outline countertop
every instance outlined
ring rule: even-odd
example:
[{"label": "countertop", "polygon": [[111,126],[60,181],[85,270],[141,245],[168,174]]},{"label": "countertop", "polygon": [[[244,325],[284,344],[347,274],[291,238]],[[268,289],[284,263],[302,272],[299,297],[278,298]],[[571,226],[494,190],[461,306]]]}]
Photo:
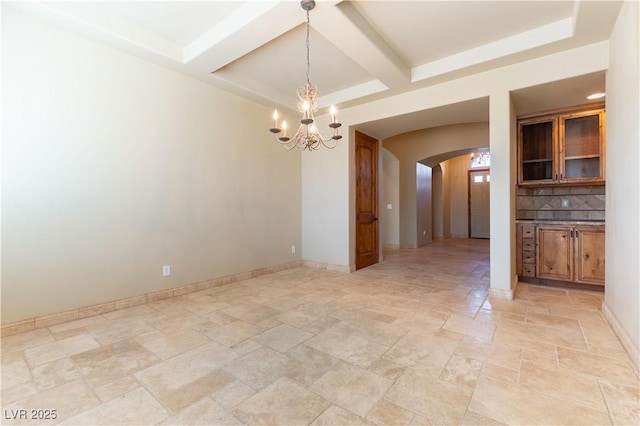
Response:
[{"label": "countertop", "polygon": [[562,226],[571,225],[583,225],[602,226],[606,225],[604,220],[568,220],[546,219],[517,219],[516,222],[518,224],[532,224],[555,225],[564,225]]}]

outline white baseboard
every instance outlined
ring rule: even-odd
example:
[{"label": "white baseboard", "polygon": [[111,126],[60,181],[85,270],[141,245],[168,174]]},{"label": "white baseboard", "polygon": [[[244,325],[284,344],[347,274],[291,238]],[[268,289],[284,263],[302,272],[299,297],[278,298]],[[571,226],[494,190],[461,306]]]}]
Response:
[{"label": "white baseboard", "polygon": [[640,352],[638,348],[631,339],[624,328],[622,326],[612,312],[605,301],[602,305],[602,311],[603,315],[619,339],[630,358],[631,363],[636,375],[640,376]]}]

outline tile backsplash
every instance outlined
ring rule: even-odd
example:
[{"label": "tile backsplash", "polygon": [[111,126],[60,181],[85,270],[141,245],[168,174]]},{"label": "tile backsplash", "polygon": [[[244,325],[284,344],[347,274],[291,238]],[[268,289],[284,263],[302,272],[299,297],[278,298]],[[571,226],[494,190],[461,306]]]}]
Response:
[{"label": "tile backsplash", "polygon": [[563,186],[538,188],[526,187],[518,187],[516,203],[516,219],[555,220],[605,220],[605,186],[601,185],[593,186],[583,186],[567,187]]}]

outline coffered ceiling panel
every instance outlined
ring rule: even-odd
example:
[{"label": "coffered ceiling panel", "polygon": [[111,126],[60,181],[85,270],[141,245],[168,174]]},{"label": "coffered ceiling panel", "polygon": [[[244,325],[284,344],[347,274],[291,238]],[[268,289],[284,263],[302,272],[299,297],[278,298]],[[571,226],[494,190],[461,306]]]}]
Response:
[{"label": "coffered ceiling panel", "polygon": [[571,17],[573,6],[573,2],[563,1],[492,1],[361,1],[352,3],[362,15],[380,34],[412,66],[420,65],[512,36],[516,34]]}]

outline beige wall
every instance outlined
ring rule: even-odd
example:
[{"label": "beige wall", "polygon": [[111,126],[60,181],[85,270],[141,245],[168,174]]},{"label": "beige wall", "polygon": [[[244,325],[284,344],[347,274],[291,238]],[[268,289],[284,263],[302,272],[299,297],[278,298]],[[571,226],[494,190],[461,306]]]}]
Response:
[{"label": "beige wall", "polygon": [[432,168],[419,163],[416,163],[416,228],[418,232],[417,243],[418,248],[432,242]]},{"label": "beige wall", "polygon": [[[3,9],[2,27],[2,323],[43,315],[298,260],[301,253],[291,254],[291,245],[301,246],[301,153],[284,151],[268,134],[270,110],[254,103],[154,65]],[[172,276],[163,279],[161,266],[171,264]]]},{"label": "beige wall", "polygon": [[[382,247],[399,248],[399,236],[399,160],[385,148],[380,147],[380,152],[382,160],[381,174],[380,209],[380,231]],[[386,208],[390,203],[391,209]]]},{"label": "beige wall", "polygon": [[445,166],[448,171],[450,182],[449,186],[450,206],[450,222],[451,236],[458,238],[468,238],[468,174],[470,159],[470,155],[461,155],[453,158],[445,162]]},{"label": "beige wall", "polygon": [[606,273],[605,304],[635,347],[636,369],[639,363],[637,358],[640,345],[640,173],[640,117],[640,77],[639,60],[640,40],[640,8],[638,2],[624,2],[610,41],[610,66],[606,76],[607,96],[607,149],[606,168],[607,174],[606,197]]},{"label": "beige wall", "polygon": [[451,174],[447,166],[448,165],[441,164],[440,166],[442,170],[443,178],[442,180],[443,184],[443,238],[446,239],[452,237],[451,224]]},{"label": "beige wall", "polygon": [[440,240],[444,239],[445,230],[444,229],[444,194],[445,190],[443,181],[444,179],[443,174],[443,170],[440,163],[432,168],[432,240]]}]

